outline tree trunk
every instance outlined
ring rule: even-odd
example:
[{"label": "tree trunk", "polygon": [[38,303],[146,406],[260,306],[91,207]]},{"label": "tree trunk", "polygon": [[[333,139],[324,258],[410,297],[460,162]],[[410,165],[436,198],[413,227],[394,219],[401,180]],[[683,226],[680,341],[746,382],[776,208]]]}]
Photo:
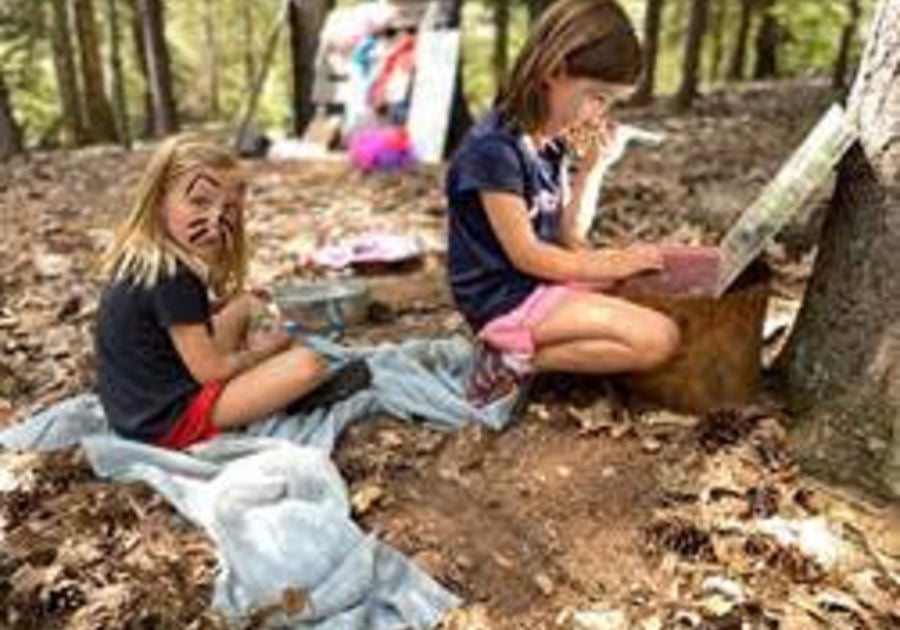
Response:
[{"label": "tree trunk", "polygon": [[832,85],[835,91],[841,92],[846,88],[846,84],[851,48],[861,16],[861,9],[860,0],[847,0],[848,13],[841,36],[838,51],[833,68]]},{"label": "tree trunk", "polygon": [[207,66],[206,71],[209,82],[207,86],[207,100],[209,116],[214,119],[220,117],[220,90],[219,67],[219,52],[215,26],[214,11],[215,0],[204,0],[204,12],[203,16]]},{"label": "tree trunk", "polygon": [[494,36],[492,56],[492,62],[496,92],[500,90],[504,84],[509,64],[509,33],[510,11],[510,0],[494,0],[493,11]]},{"label": "tree trunk", "polygon": [[67,9],[66,0],[51,0],[51,36],[53,52],[53,58],[63,126],[63,142],[70,145],[81,146],[87,141],[88,135],[83,123],[84,117],[81,105],[81,100],[74,60],[75,58]]},{"label": "tree trunk", "polygon": [[714,13],[712,31],[712,52],[708,78],[712,82],[719,81],[724,53],[724,34],[728,11],[729,4],[728,0],[715,0]]},{"label": "tree trunk", "polygon": [[648,0],[645,16],[644,23],[643,72],[632,100],[636,104],[646,104],[652,101],[654,96],[657,60],[658,56],[662,13],[664,6],[664,0]]},{"label": "tree trunk", "polygon": [[147,138],[152,136],[154,127],[153,98],[150,86],[150,78],[144,41],[144,31],[140,8],[137,0],[128,0],[131,13],[131,24],[135,55],[137,63],[143,82],[143,94],[142,98],[143,108],[143,125],[140,137]]},{"label": "tree trunk", "polygon": [[[447,142],[445,149],[445,155],[450,155],[462,140],[474,121],[464,90],[462,69],[464,61],[461,49],[454,79],[454,95],[451,108]],[[453,0],[448,22],[449,27],[462,30],[462,20],[464,0]]]},{"label": "tree trunk", "polygon": [[107,16],[109,27],[109,38],[110,64],[112,77],[114,104],[116,119],[117,133],[119,140],[125,148],[130,148],[131,140],[128,111],[121,56],[119,20],[117,0],[106,0]]},{"label": "tree trunk", "polygon": [[783,37],[783,30],[772,10],[774,5],[774,0],[767,0],[764,6],[762,22],[758,31],[756,41],[756,56],[753,77],[757,80],[774,78],[778,76],[778,49]]},{"label": "tree trunk", "polygon": [[859,124],[861,141],[841,162],[837,186],[823,225],[817,258],[798,320],[779,365],[788,385],[790,406],[798,418],[792,429],[799,461],[811,472],[878,493],[900,497],[900,319],[900,275],[896,271],[900,262],[900,0],[882,0],[848,105],[850,116]]},{"label": "tree trunk", "polygon": [[293,133],[300,137],[315,113],[312,101],[312,92],[315,80],[315,62],[321,29],[328,14],[334,6],[334,0],[306,0],[302,3],[290,3],[288,18],[290,29],[291,63],[293,90]]},{"label": "tree trunk", "polygon": [[0,71],[0,161],[8,158],[15,154],[20,153],[23,147],[21,130],[15,119],[8,89],[2,71]]},{"label": "tree trunk", "polygon": [[702,56],[703,41],[707,24],[709,0],[692,0],[689,24],[685,45],[685,50],[682,71],[682,81],[675,99],[676,108],[680,110],[689,109],[698,93]]},{"label": "tree trunk", "polygon": [[241,10],[242,9],[243,60],[245,79],[245,89],[249,90],[253,87],[256,74],[255,59],[255,49],[253,15],[252,5],[257,0],[242,0]]},{"label": "tree trunk", "polygon": [[153,101],[153,131],[155,136],[161,136],[176,132],[178,128],[176,108],[173,93],[169,54],[165,37],[163,5],[161,0],[139,0],[143,27],[143,38],[150,81],[150,89]]},{"label": "tree trunk", "polygon": [[732,81],[738,81],[743,80],[745,73],[746,61],[750,30],[755,4],[755,0],[741,0],[738,29],[735,48],[731,61],[728,73],[728,79]]},{"label": "tree trunk", "polygon": [[116,138],[116,127],[112,109],[106,95],[93,0],[72,0],[74,22],[79,44],[81,77],[83,87],[84,111],[91,140],[99,142],[114,142]]},{"label": "tree trunk", "polygon": [[526,0],[529,19],[529,23],[532,24],[539,18],[541,14],[554,0]]},{"label": "tree trunk", "polygon": [[254,154],[256,150],[247,147],[252,147],[251,126],[255,117],[258,100],[263,88],[272,64],[280,35],[289,19],[290,10],[294,6],[294,2],[288,2],[280,12],[267,38],[261,65],[248,94],[248,98],[235,141],[235,147],[242,155],[246,150]]}]

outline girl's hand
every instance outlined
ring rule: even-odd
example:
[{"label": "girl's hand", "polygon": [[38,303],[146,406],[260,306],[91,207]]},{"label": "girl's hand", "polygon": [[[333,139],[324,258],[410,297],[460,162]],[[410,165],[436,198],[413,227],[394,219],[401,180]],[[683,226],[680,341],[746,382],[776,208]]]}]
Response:
[{"label": "girl's hand", "polygon": [[625,253],[630,257],[630,263],[635,270],[634,274],[641,273],[648,271],[658,271],[663,269],[665,265],[662,252],[658,246],[638,243],[625,248]]},{"label": "girl's hand", "polygon": [[656,246],[639,244],[623,249],[603,249],[586,252],[591,282],[602,281],[619,281],[642,273],[661,270],[664,264],[660,250]]},{"label": "girl's hand", "polygon": [[268,357],[286,349],[292,344],[292,338],[282,327],[273,329],[263,330],[253,332],[248,335],[247,344],[248,349],[253,353],[262,357]]},{"label": "girl's hand", "polygon": [[615,129],[615,124],[610,117],[607,106],[598,98],[589,98],[582,103],[576,120],[565,132],[566,139],[575,151],[578,160],[583,166],[585,171],[591,170],[603,157],[614,139]]}]

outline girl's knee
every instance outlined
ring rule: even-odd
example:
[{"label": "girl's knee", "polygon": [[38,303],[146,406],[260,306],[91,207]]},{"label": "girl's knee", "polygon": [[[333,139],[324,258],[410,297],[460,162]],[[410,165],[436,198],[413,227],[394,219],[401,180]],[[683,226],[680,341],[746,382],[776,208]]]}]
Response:
[{"label": "girl's knee", "polygon": [[640,369],[647,370],[657,368],[669,361],[675,354],[681,342],[681,333],[676,323],[668,317],[664,317],[651,328],[653,332],[647,334],[639,350],[642,359]]},{"label": "girl's knee", "polygon": [[290,358],[289,363],[292,375],[301,382],[324,376],[327,371],[328,365],[324,357],[316,352],[304,347],[295,346],[284,351]]}]

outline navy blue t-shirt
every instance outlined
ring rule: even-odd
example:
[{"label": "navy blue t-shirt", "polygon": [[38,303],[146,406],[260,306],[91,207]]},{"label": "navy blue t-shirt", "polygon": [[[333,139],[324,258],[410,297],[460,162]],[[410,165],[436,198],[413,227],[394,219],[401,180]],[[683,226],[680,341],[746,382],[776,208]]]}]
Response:
[{"label": "navy blue t-shirt", "polygon": [[481,192],[505,192],[518,195],[525,201],[535,233],[541,240],[556,243],[558,239],[560,214],[564,203],[566,158],[563,144],[555,140],[539,150],[495,110],[491,110],[469,133],[452,159],[446,180],[449,214],[448,274],[451,290],[457,306],[471,327],[477,331],[490,321],[515,309],[543,281],[518,269],[512,264],[494,233],[480,196]]},{"label": "navy blue t-shirt", "polygon": [[110,423],[117,433],[129,438],[153,443],[169,434],[191,397],[202,387],[192,376],[180,356],[171,339],[169,328],[176,324],[206,323],[211,331],[212,313],[206,287],[200,278],[180,263],[175,274],[161,279],[152,289],[135,285],[126,279],[107,285],[102,295],[95,338],[100,400]]}]

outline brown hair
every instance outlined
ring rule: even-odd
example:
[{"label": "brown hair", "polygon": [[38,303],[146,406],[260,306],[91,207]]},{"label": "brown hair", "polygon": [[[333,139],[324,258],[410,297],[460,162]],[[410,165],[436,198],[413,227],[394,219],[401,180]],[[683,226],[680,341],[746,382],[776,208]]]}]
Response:
[{"label": "brown hair", "polygon": [[178,135],[164,141],[152,157],[139,183],[135,201],[128,216],[118,230],[113,242],[102,258],[101,264],[106,275],[114,281],[129,280],[137,285],[152,287],[163,278],[174,274],[179,261],[203,275],[216,293],[221,296],[237,293],[242,289],[247,274],[248,248],[244,226],[243,210],[239,213],[233,242],[216,268],[210,268],[175,242],[168,234],[160,211],[166,192],[187,174],[202,168],[231,169],[238,167],[238,161],[230,152],[195,135]]},{"label": "brown hair", "polygon": [[642,61],[640,46],[626,11],[614,0],[558,0],[543,13],[531,31],[498,98],[498,105],[505,115],[527,132],[535,131],[546,120],[548,107],[545,80],[557,73],[565,73],[574,77],[595,79],[615,84],[634,84],[641,72]]}]

